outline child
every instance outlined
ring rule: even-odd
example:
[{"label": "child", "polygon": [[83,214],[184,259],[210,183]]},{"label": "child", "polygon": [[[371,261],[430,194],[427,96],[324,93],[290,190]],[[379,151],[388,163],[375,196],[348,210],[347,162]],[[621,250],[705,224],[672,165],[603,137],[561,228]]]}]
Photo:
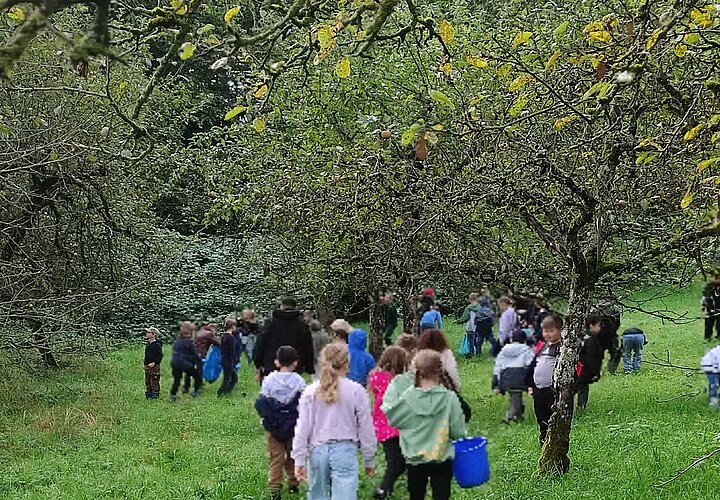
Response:
[{"label": "child", "polygon": [[599,381],[603,356],[603,350],[597,338],[602,328],[602,318],[596,314],[591,314],[586,321],[587,332],[584,336],[579,356],[579,370],[577,390],[578,397],[577,402],[577,409],[584,410],[587,406],[589,395],[589,384]]},{"label": "child", "polygon": [[399,429],[401,449],[407,463],[407,481],[410,500],[424,500],[428,479],[430,479],[434,500],[450,499],[454,452],[452,440],[464,437],[466,433],[464,417],[457,395],[440,384],[443,369],[442,358],[436,351],[427,349],[418,351],[414,361],[415,369],[415,385],[403,392],[398,401],[391,405],[386,400],[381,407],[388,419],[389,423]]},{"label": "child", "polygon": [[159,335],[159,330],[155,328],[148,328],[145,330],[147,342],[145,349],[143,368],[145,373],[146,399],[158,399],[160,392],[160,379],[161,375],[160,366],[163,357],[162,344],[158,339]]},{"label": "child", "polygon": [[239,332],[241,336],[241,341],[242,349],[245,353],[248,363],[252,365],[254,348],[259,330],[257,320],[256,312],[251,309],[244,309],[241,314],[238,324]]},{"label": "child", "polygon": [[705,324],[705,341],[711,341],[714,327],[716,331],[716,338],[720,340],[720,270],[714,270],[711,275],[711,279],[704,289],[702,303],[701,307],[702,311],[706,313]]},{"label": "child", "polygon": [[313,381],[316,381],[319,377],[319,370],[318,361],[319,355],[322,350],[331,340],[319,321],[313,319],[310,323],[310,330],[312,338],[313,347],[314,373],[312,377]]},{"label": "child", "polygon": [[221,358],[220,362],[223,372],[223,377],[221,385],[217,392],[217,396],[223,396],[231,393],[238,381],[238,375],[235,367],[238,354],[237,349],[237,342],[234,333],[237,323],[235,318],[231,317],[227,317],[224,322],[224,327],[225,331],[220,340],[220,348]]},{"label": "child", "polygon": [[511,340],[512,332],[517,328],[517,316],[511,299],[503,295],[498,301],[498,306],[502,312],[499,321],[499,335],[498,339],[499,347],[503,346]]},{"label": "child", "polygon": [[299,412],[291,454],[295,462],[295,475],[299,481],[308,480],[308,500],[328,500],[332,499],[357,500],[358,481],[358,468],[357,451],[359,447],[363,456],[367,475],[371,477],[375,474],[374,464],[376,444],[372,423],[368,394],[360,385],[346,378],[349,367],[349,356],[347,346],[342,343],[330,343],[321,352],[319,362],[321,367],[320,380],[310,385],[302,394],[298,408]]},{"label": "child", "polygon": [[436,305],[432,305],[430,310],[424,313],[421,318],[420,325],[420,333],[428,329],[436,328],[442,331],[442,316],[438,310]]},{"label": "child", "polygon": [[720,385],[720,345],[707,352],[703,357],[701,361],[701,367],[706,374],[708,379],[708,386],[709,406],[714,409],[720,408],[720,400],[718,397],[718,388]]},{"label": "child", "polygon": [[476,319],[480,312],[481,306],[478,302],[478,293],[471,293],[469,296],[469,300],[470,304],[465,307],[461,316],[458,320],[458,324],[464,324],[467,337],[469,342],[470,350],[468,357],[479,356],[479,347],[477,341],[477,331]]},{"label": "child", "polygon": [[408,366],[413,358],[417,350],[418,337],[414,335],[410,329],[406,329],[396,340],[396,345],[402,348],[406,352],[407,360]]},{"label": "child", "polygon": [[350,368],[347,377],[352,380],[364,386],[367,384],[367,379],[370,372],[375,366],[375,360],[369,353],[365,351],[367,340],[367,335],[365,331],[360,329],[354,329],[349,336],[348,343],[350,362]]},{"label": "child", "polygon": [[405,350],[397,346],[390,346],[384,352],[379,361],[378,369],[370,373],[368,388],[374,394],[373,417],[373,422],[377,439],[383,446],[386,462],[386,468],[381,485],[373,493],[374,498],[382,499],[391,495],[396,480],[405,471],[406,465],[400,447],[398,430],[390,426],[385,415],[380,408],[383,403],[383,397],[392,379],[401,374],[405,373],[407,369],[407,356]]},{"label": "child", "polygon": [[294,463],[291,457],[291,448],[294,431],[298,416],[298,404],[300,396],[305,388],[305,382],[299,374],[295,373],[298,363],[299,357],[296,349],[290,346],[282,346],[277,351],[275,364],[279,371],[273,371],[263,379],[260,393],[255,403],[255,407],[262,419],[266,437],[267,454],[269,463],[268,484],[272,500],[280,499],[283,479],[283,468],[287,476],[290,493],[298,493],[298,483],[294,471]]},{"label": "child", "polygon": [[630,374],[639,371],[641,367],[643,346],[648,343],[643,331],[638,328],[633,327],[625,330],[622,335],[622,348],[623,354],[624,374]]},{"label": "child", "polygon": [[202,382],[202,378],[198,368],[201,364],[201,359],[192,338],[196,326],[191,321],[186,321],[181,324],[179,337],[173,345],[173,351],[171,361],[173,380],[173,384],[170,391],[170,401],[174,402],[177,398],[177,393],[184,373],[194,379],[194,389],[191,396],[195,398],[199,396],[199,390]]},{"label": "child", "polygon": [[330,328],[333,334],[333,342],[341,342],[347,344],[349,335],[353,329],[349,322],[343,319],[337,319],[331,323]]},{"label": "child", "polygon": [[534,354],[526,342],[526,334],[521,330],[516,330],[513,334],[511,343],[504,346],[499,353],[496,359],[493,374],[493,386],[494,392],[509,392],[509,407],[502,422],[508,424],[511,420],[520,421],[524,418],[523,392],[527,391],[526,379],[527,367],[533,362]]},{"label": "child", "polygon": [[555,396],[553,386],[553,375],[560,349],[561,331],[564,325],[562,318],[552,313],[544,319],[541,324],[542,331],[545,342],[537,353],[535,359],[536,363],[533,374],[533,388],[534,409],[540,432],[540,445],[544,444],[547,434],[550,419],[552,415]]}]

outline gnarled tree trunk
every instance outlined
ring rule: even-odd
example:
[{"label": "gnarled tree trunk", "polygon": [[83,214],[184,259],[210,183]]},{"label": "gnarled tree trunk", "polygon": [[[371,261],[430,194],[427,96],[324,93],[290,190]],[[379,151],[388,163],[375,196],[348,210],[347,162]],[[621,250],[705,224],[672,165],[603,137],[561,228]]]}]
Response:
[{"label": "gnarled tree trunk", "polygon": [[568,471],[570,463],[568,456],[576,386],[575,378],[582,338],[584,334],[585,321],[591,307],[592,294],[594,286],[594,280],[586,276],[575,276],[571,285],[567,316],[565,326],[562,332],[562,343],[553,378],[553,384],[555,391],[555,402],[547,436],[538,464],[537,475],[561,475]]},{"label": "gnarled tree trunk", "polygon": [[369,327],[370,329],[369,352],[378,360],[383,351],[383,322],[382,307],[379,300],[379,291],[375,290],[370,292],[369,297],[370,304],[369,309]]}]

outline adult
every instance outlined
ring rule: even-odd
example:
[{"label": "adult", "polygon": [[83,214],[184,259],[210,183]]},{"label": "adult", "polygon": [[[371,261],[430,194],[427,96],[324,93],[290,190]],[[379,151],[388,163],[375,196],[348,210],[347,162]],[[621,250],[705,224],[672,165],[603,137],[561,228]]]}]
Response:
[{"label": "adult", "polygon": [[331,323],[330,328],[333,338],[332,342],[338,342],[348,344],[348,339],[350,333],[353,329],[352,325],[344,319],[336,319]]},{"label": "adult", "polygon": [[257,376],[258,380],[275,370],[275,357],[279,348],[287,345],[295,348],[298,353],[299,359],[295,372],[313,374],[314,370],[312,337],[308,325],[302,320],[302,314],[297,308],[297,301],[292,297],[282,297],[279,309],[274,310],[271,317],[264,324],[262,333],[258,336],[253,355],[254,363],[257,370]]},{"label": "adult", "polygon": [[442,359],[443,364],[443,368],[448,375],[453,384],[456,391],[460,391],[461,385],[457,364],[453,352],[449,348],[447,341],[442,331],[436,328],[424,330],[418,341],[417,350],[430,349],[439,353]]},{"label": "adult", "polygon": [[428,287],[423,290],[417,300],[416,309],[416,334],[419,335],[422,331],[420,326],[423,316],[431,310],[435,304],[435,293],[434,289]]},{"label": "adult", "polygon": [[716,331],[716,338],[720,340],[720,270],[714,270],[709,281],[704,289],[701,310],[706,313],[705,324],[705,340],[710,342],[714,328]]},{"label": "adult", "polygon": [[600,316],[601,320],[601,330],[597,337],[599,343],[602,349],[602,358],[607,350],[609,354],[609,358],[607,366],[608,373],[615,374],[622,357],[622,353],[618,338],[618,332],[621,322],[621,314],[620,310],[615,304],[608,300],[599,303],[591,312]]},{"label": "adult", "polygon": [[513,306],[513,302],[508,296],[503,296],[498,300],[498,304],[501,314],[499,321],[499,338],[498,336],[499,347],[503,346],[507,343],[511,342],[512,332],[517,328],[517,316]]},{"label": "adult", "polygon": [[382,300],[382,307],[381,305],[383,321],[383,336],[385,344],[389,346],[393,344],[393,340],[392,337],[398,325],[398,317],[397,306],[394,300],[394,296],[392,292],[386,292]]},{"label": "adult", "polygon": [[256,312],[252,309],[244,309],[238,321],[238,325],[237,330],[240,334],[241,350],[245,352],[249,364],[252,363],[253,358],[253,354],[258,332],[258,326]]}]

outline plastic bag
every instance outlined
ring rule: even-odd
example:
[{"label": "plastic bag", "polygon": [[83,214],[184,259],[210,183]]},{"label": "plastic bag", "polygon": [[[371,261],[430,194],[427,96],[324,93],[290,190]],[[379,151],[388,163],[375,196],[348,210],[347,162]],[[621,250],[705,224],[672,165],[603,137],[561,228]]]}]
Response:
[{"label": "plastic bag", "polygon": [[471,352],[470,340],[467,334],[465,334],[462,340],[460,345],[459,354],[462,356],[468,356]]},{"label": "plastic bag", "polygon": [[221,358],[220,349],[216,346],[211,346],[209,350],[203,366],[203,377],[207,382],[211,383],[218,379],[222,372],[222,368],[220,362],[220,356]]}]

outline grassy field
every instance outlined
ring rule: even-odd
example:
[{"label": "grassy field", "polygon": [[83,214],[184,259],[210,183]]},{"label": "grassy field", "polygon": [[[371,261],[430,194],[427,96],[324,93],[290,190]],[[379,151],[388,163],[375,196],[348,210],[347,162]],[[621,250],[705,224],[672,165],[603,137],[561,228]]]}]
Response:
[{"label": "grassy field", "polygon": [[[230,398],[220,400],[213,395],[217,382],[195,401],[186,396],[173,405],[165,399],[146,402],[141,369],[142,347],[139,341],[136,346],[110,354],[107,359],[91,361],[70,371],[31,376],[0,367],[0,498],[37,499],[157,498],[196,499],[265,499],[266,463],[260,422],[252,406],[258,388],[247,365],[242,367],[239,385]],[[720,445],[719,414],[707,409],[704,376],[646,364],[638,375],[605,376],[591,388],[589,409],[576,417],[573,429],[570,473],[562,480],[534,480],[532,474],[539,453],[538,434],[529,398],[525,423],[507,426],[500,424],[507,400],[490,394],[491,359],[485,358],[460,363],[465,396],[474,408],[470,434],[488,436],[492,473],[491,483],[471,490],[455,490],[454,498],[537,499],[583,499],[720,498],[717,488],[720,458],[711,459],[664,488],[656,489],[653,485]],[[707,347],[702,341],[702,321],[679,327],[639,313],[626,313],[622,327],[637,326],[645,330],[650,340],[644,355],[671,353],[674,362],[695,367]],[[699,287],[678,292],[664,302],[670,310],[697,312]],[[360,498],[369,498],[376,481],[362,477]],[[457,347],[463,331],[453,324],[448,333]],[[162,385],[164,398],[169,388],[168,363],[164,363]],[[699,396],[660,402],[700,390]]]}]

